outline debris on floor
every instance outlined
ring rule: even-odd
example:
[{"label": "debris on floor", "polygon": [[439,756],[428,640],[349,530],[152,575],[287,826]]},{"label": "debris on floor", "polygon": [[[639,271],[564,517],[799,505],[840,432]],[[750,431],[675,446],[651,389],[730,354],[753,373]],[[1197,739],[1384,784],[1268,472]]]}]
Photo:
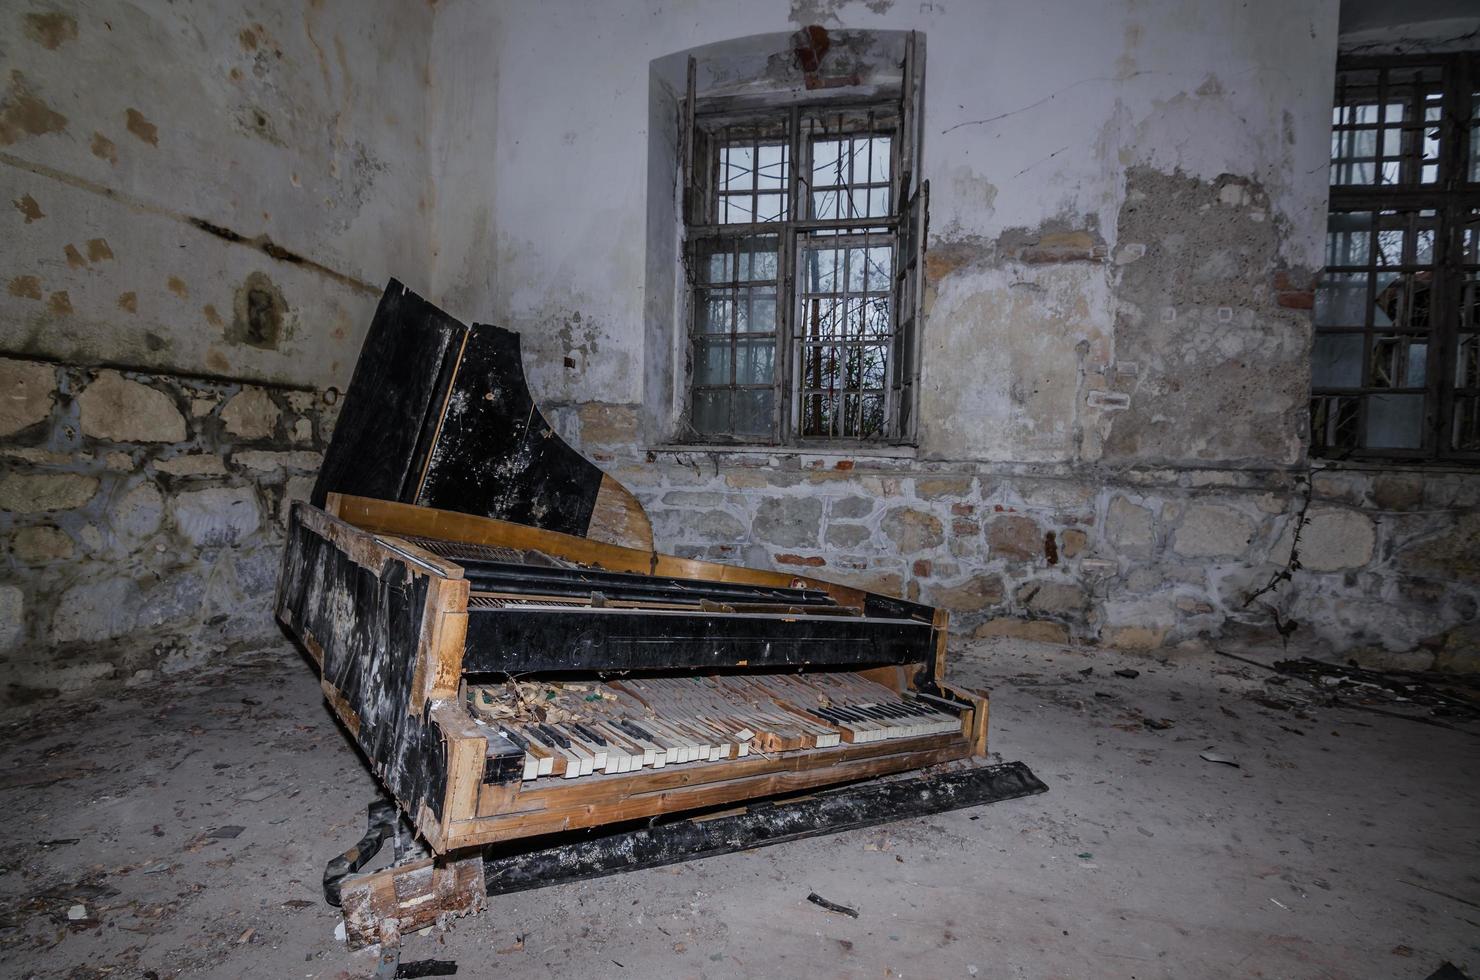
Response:
[{"label": "debris on floor", "polygon": [[806,899],[812,903],[830,911],[848,916],[856,919],[860,916],[858,910],[826,899],[812,891]]}]

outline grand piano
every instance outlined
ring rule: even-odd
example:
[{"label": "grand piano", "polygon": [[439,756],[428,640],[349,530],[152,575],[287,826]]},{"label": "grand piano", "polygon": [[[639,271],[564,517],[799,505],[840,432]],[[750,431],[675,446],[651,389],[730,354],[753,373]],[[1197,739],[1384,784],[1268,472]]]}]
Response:
[{"label": "grand piano", "polygon": [[[371,806],[372,830],[326,877],[329,897],[343,902],[351,944],[394,941],[388,933],[427,924],[441,914],[479,910],[486,895],[1041,792],[1047,788],[1019,763],[991,765],[987,758],[988,695],[946,683],[947,615],[939,609],[806,576],[664,555],[653,548],[651,525],[634,496],[560,438],[539,411],[525,381],[516,334],[488,325],[466,326],[392,280],[376,312],[311,499],[292,507],[276,602],[277,615],[318,667],[326,699],[381,781],[389,800]],[[373,874],[353,874],[396,829],[416,845],[401,863]]]}]

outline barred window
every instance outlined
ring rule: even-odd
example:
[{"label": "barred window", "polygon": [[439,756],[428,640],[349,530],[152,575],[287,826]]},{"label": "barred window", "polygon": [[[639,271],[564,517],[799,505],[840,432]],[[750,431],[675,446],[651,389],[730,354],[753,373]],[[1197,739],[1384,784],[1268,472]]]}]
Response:
[{"label": "barred window", "polygon": [[1316,295],[1311,408],[1312,452],[1319,455],[1480,461],[1480,123],[1480,60],[1471,54],[1414,58],[1346,58],[1339,64],[1332,133],[1331,194],[1324,273]]},{"label": "barred window", "polygon": [[914,439],[920,261],[928,188],[917,183],[911,137],[913,84],[905,84],[900,95],[872,103],[805,105],[743,109],[694,103],[687,127],[685,262],[690,295],[686,373],[688,390],[685,436],[692,441],[793,445],[811,443],[903,443]]}]

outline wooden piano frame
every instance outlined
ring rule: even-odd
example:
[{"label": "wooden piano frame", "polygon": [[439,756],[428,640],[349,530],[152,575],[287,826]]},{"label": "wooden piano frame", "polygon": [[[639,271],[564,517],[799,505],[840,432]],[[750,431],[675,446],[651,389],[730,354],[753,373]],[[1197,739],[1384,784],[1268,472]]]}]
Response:
[{"label": "wooden piano frame", "polygon": [[293,509],[276,614],[319,664],[326,698],[435,855],[507,840],[626,821],[858,780],[987,755],[987,696],[943,685],[947,614],[937,609],[930,624],[934,656],[926,662],[884,666],[858,672],[895,690],[923,690],[954,706],[961,719],[960,737],[925,736],[696,765],[569,780],[493,780],[488,729],[477,726],[459,694],[468,640],[469,588],[462,567],[406,540],[421,538],[537,551],[608,570],[724,582],[825,589],[840,606],[860,606],[871,594],[805,577],[665,555],[487,518],[405,504],[330,494],[326,512],[300,501]]}]

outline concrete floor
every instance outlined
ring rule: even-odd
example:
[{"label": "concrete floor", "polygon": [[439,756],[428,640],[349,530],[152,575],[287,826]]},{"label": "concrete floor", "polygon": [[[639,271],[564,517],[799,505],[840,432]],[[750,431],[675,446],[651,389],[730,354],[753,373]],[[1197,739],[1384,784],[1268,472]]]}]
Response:
[{"label": "concrete floor", "polygon": [[[1445,958],[1480,973],[1480,745],[1475,736],[1339,708],[1270,708],[1300,685],[1269,686],[1262,672],[1213,655],[1167,662],[1001,640],[963,647],[952,679],[993,688],[991,747],[1005,759],[1023,759],[1051,786],[1047,795],[688,864],[495,899],[483,916],[458,921],[448,933],[407,936],[403,960],[455,959],[463,977],[1319,977],[1426,978]],[[34,718],[1,724],[0,779],[10,802],[0,842],[0,974],[22,977],[368,977],[374,954],[348,952],[334,937],[338,915],[320,899],[323,862],[359,837],[373,782],[325,708],[309,664],[288,648],[233,670],[98,702],[46,704]],[[855,921],[805,902],[812,891],[860,909]],[[1208,748],[1238,759],[1241,769],[1201,761]],[[1142,671],[1135,680],[1112,676],[1123,665]],[[1154,731],[1143,718],[1172,723]]]}]

